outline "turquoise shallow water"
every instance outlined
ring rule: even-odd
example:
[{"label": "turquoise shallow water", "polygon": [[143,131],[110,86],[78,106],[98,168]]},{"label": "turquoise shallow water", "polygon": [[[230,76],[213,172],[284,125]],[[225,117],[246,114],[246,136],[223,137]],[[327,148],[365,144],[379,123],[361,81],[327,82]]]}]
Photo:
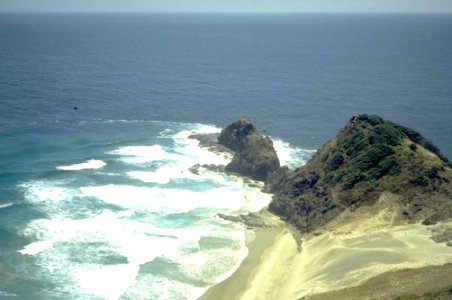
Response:
[{"label": "turquoise shallow water", "polygon": [[[14,171],[21,178],[7,199],[4,193],[1,210],[3,235],[8,242],[2,253],[2,295],[41,299],[55,298],[132,299],[194,299],[208,287],[222,279],[235,269],[246,254],[246,232],[243,226],[216,218],[217,213],[234,213],[255,210],[268,202],[270,196],[260,194],[259,189],[247,187],[240,178],[204,170],[197,174],[190,173],[189,168],[195,164],[225,164],[231,159],[199,147],[197,141],[187,137],[193,132],[207,133],[220,131],[218,127],[195,124],[147,121],[98,120],[68,125],[57,124],[59,133],[40,133],[38,140],[45,144],[36,143],[35,159],[27,161],[30,165],[27,172]],[[294,148],[281,141],[276,141],[282,161],[303,163],[313,152]]]},{"label": "turquoise shallow water", "polygon": [[452,155],[451,123],[452,100],[452,17],[448,15],[232,15],[73,14],[0,14],[0,225],[0,298],[41,299],[57,298],[70,299],[178,299],[193,298],[234,269],[246,252],[244,245],[247,237],[242,227],[215,218],[215,214],[255,208],[263,203],[250,203],[248,195],[257,195],[236,178],[205,172],[198,176],[187,171],[193,163],[226,161],[197,147],[186,135],[191,131],[215,131],[240,116],[251,117],[259,129],[276,138],[280,159],[292,167],[302,164],[356,113],[374,113],[418,130],[436,143],[447,157]]}]

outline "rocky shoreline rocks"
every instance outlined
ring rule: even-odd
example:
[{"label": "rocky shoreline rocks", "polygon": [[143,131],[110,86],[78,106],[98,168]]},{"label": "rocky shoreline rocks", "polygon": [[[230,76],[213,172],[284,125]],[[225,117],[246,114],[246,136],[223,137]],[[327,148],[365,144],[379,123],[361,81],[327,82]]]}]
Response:
[{"label": "rocky shoreline rocks", "polygon": [[[422,222],[427,226],[452,217],[452,170],[446,158],[441,155],[438,149],[418,133],[413,130],[385,120],[377,116],[359,115],[352,117],[336,138],[325,144],[306,165],[292,171],[285,166],[281,167],[277,154],[269,137],[260,134],[249,119],[242,118],[223,128],[220,134],[193,134],[189,137],[199,140],[201,146],[206,147],[215,152],[232,156],[232,161],[226,165],[195,165],[189,170],[196,174],[202,169],[218,172],[226,171],[247,178],[264,182],[263,192],[274,194],[268,210],[284,220],[292,224],[302,232],[311,232],[325,224],[345,209],[353,210],[362,205],[372,204],[384,193],[392,193],[402,207],[401,217],[409,222]],[[226,219],[255,225],[266,221],[256,221],[257,216],[222,216]]]},{"label": "rocky shoreline rocks", "polygon": [[[228,299],[231,289],[244,282],[252,282],[236,290],[235,295],[248,299],[390,299],[451,299],[452,293],[450,277],[452,236],[452,166],[439,150],[417,132],[374,116],[359,115],[352,118],[333,140],[326,143],[307,164],[294,170],[274,164],[272,143],[261,137],[248,119],[241,119],[228,126],[218,135],[200,139],[201,144],[215,151],[225,148],[234,159],[223,169],[245,177],[244,181],[251,186],[253,179],[259,179],[266,184],[259,183],[262,191],[274,194],[269,207],[258,212],[238,215],[217,214],[217,218],[240,223],[253,231],[256,237],[249,247],[249,254],[242,265],[230,278],[208,291],[203,299]],[[263,161],[262,173],[249,165]],[[263,152],[258,150],[264,143]],[[215,146],[215,137],[220,142]]]},{"label": "rocky shoreline rocks", "polygon": [[222,130],[218,139],[218,143],[233,151],[234,155],[232,160],[225,168],[226,171],[239,174],[255,180],[266,181],[271,174],[280,168],[280,163],[272,141],[269,137],[261,135],[256,129],[249,119],[242,118],[234,122]]}]

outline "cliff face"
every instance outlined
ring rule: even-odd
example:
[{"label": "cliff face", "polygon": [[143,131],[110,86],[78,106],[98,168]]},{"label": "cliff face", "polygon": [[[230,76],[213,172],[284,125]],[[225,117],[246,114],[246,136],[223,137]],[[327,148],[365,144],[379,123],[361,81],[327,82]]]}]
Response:
[{"label": "cliff face", "polygon": [[225,170],[247,176],[255,180],[266,181],[270,174],[279,169],[280,163],[272,142],[270,138],[260,135],[249,119],[239,119],[222,130],[218,140],[219,144],[223,145],[235,152],[232,161],[226,166]]},{"label": "cliff face", "polygon": [[437,148],[415,131],[384,120],[376,116],[359,115],[352,118],[333,140],[325,144],[306,165],[285,176],[284,181],[280,179],[269,209],[305,232],[315,229],[333,218],[346,208],[352,209],[364,205],[374,203],[384,192],[388,192],[399,198],[403,206],[403,218],[413,221],[423,221],[426,225],[452,217],[452,172],[449,161],[442,156]]}]

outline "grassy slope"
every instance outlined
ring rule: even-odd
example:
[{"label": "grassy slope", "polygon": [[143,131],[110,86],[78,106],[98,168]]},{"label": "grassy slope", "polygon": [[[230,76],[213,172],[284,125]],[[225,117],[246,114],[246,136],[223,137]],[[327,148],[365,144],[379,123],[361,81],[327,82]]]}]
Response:
[{"label": "grassy slope", "polygon": [[446,275],[452,273],[452,264],[446,264],[442,266],[431,266],[415,269],[407,269],[388,272],[379,275],[371,279],[360,285],[345,289],[315,295],[304,298],[307,300],[323,300],[328,299],[343,300],[364,299],[373,300],[381,299],[404,300],[412,299],[423,300],[431,300],[436,299],[440,300],[452,299],[452,287],[450,277]]}]

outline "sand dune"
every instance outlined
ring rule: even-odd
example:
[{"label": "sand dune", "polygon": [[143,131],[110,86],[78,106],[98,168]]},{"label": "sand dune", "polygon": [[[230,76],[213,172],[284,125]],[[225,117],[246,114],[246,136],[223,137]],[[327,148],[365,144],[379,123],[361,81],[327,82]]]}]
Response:
[{"label": "sand dune", "polygon": [[[392,194],[384,194],[375,205],[361,208],[353,212],[346,211],[320,231],[304,237],[300,250],[292,233],[286,229],[281,229],[273,244],[260,254],[260,263],[246,274],[242,274],[235,280],[247,282],[245,290],[228,299],[299,299],[306,296],[357,286],[380,274],[391,271],[443,265],[452,262],[452,248],[443,243],[434,242],[431,238],[432,232],[429,227],[418,224],[404,224],[399,217],[401,208]],[[235,274],[228,280],[233,281]]]}]

